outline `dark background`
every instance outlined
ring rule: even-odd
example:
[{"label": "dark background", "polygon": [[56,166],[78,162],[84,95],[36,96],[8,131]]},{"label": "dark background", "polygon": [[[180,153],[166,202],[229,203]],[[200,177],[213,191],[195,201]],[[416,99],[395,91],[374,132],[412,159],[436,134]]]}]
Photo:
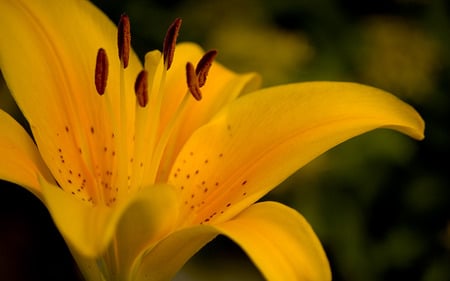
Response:
[{"label": "dark background", "polygon": [[[96,0],[96,4],[115,21],[124,11],[131,17],[133,45],[142,59],[146,51],[161,47],[165,31],[175,16],[184,19],[180,41],[196,41],[206,48],[219,49],[218,61],[238,72],[256,71],[262,74],[265,86],[298,81],[321,80],[354,81],[378,87],[393,93],[414,106],[426,121],[426,140],[417,142],[397,133],[381,130],[369,133],[340,145],[302,169],[264,199],[280,201],[301,211],[313,226],[324,245],[332,266],[334,281],[404,280],[441,281],[450,279],[449,137],[450,87],[450,54],[449,50],[450,6],[446,0],[400,0],[392,1],[322,0],[308,1],[282,0],[278,1],[262,0],[198,1],[188,0],[156,1],[130,0],[119,2]],[[80,280],[70,255],[43,205],[28,192],[12,184],[1,182],[0,193],[0,280]],[[177,276],[177,280],[263,280],[258,272],[240,249],[224,238],[219,238],[198,253]],[[0,106],[21,119],[4,84],[0,83]]]}]

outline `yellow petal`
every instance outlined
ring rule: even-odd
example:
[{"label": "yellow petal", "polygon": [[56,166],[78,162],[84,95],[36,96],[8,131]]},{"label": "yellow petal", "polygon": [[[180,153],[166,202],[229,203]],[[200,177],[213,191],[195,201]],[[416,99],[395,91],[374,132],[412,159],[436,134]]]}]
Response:
[{"label": "yellow petal", "polygon": [[[0,34],[0,67],[9,88],[22,111],[29,122],[36,142],[45,161],[61,186],[67,183],[70,173],[83,174],[90,186],[94,186],[93,179],[89,174],[97,165],[104,170],[111,170],[112,161],[103,161],[103,154],[93,150],[101,150],[111,142],[112,125],[111,115],[106,108],[110,106],[110,111],[117,112],[120,105],[120,67],[117,48],[117,30],[114,24],[99,10],[89,2],[83,0],[77,1],[39,0],[33,1],[11,0],[0,0],[0,9],[3,15],[0,19],[0,25],[5,27]],[[105,96],[99,96],[95,90],[94,75],[97,52],[99,48],[104,48],[109,58],[109,75]],[[134,81],[141,65],[133,53],[130,57],[130,63],[124,75],[125,89],[123,105],[130,113],[134,113],[135,99],[133,91]],[[121,116],[133,124],[132,116]]]},{"label": "yellow petal", "polygon": [[159,241],[175,229],[179,211],[177,194],[171,186],[159,184],[147,188],[139,192],[138,196],[134,198],[123,214],[118,225],[115,237],[115,241],[119,268],[117,270],[119,276],[118,280],[129,280],[135,268],[139,266],[141,257]]},{"label": "yellow petal", "polygon": [[5,112],[0,109],[0,154],[2,159],[0,162],[0,179],[6,180],[22,186],[26,188],[36,195],[41,199],[41,189],[39,181],[39,177],[44,177],[46,181],[53,183],[52,178],[38,151],[36,146],[26,131],[10,116]]},{"label": "yellow petal", "polygon": [[224,223],[214,226],[223,234],[227,236],[241,246],[268,281],[285,281],[314,280],[319,281],[331,280],[331,274],[329,265],[325,254],[319,240],[306,220],[296,211],[284,205],[273,202],[263,202],[251,206],[233,219]]},{"label": "yellow petal", "polygon": [[374,88],[352,83],[314,82],[281,86],[262,90],[242,97],[219,113],[212,121],[194,133],[183,148],[172,169],[169,181],[179,189],[186,216],[194,219],[190,221],[182,220],[187,223],[209,222],[215,220],[225,220],[233,216],[271,190],[295,171],[327,150],[348,139],[374,129],[384,127],[394,129],[419,139],[423,138],[424,122],[414,109],[392,95]]},{"label": "yellow petal", "polygon": [[327,260],[320,243],[309,225],[303,217],[294,210],[281,204],[270,202],[264,202],[252,206],[231,220],[217,225],[198,225],[182,229],[171,234],[160,242],[143,256],[140,265],[135,272],[134,280],[148,280],[157,281],[170,280],[185,263],[191,257],[218,234],[224,234],[233,240],[243,248],[268,280],[330,280],[330,270]]},{"label": "yellow petal", "polygon": [[[59,230],[63,236],[76,259],[85,277],[102,275],[109,280],[114,276],[122,280],[126,280],[146,250],[153,247],[157,242],[173,230],[177,221],[178,207],[178,200],[172,186],[164,185],[151,186],[136,193],[126,204],[118,205],[113,208],[102,206],[92,206],[63,191],[58,187],[44,184],[43,190],[45,203]],[[99,261],[103,262],[108,269],[106,272],[102,272],[101,268],[97,268]]]},{"label": "yellow petal", "polygon": [[76,252],[88,258],[93,258],[99,256],[105,249],[112,239],[120,212],[119,210],[107,207],[102,204],[95,207],[87,203],[80,200],[71,194],[64,191],[59,187],[41,182],[43,191],[44,202],[48,209],[58,229],[73,252]]},{"label": "yellow petal", "polygon": [[[110,244],[100,256],[86,255],[80,252],[74,244],[71,248],[72,253],[85,279],[94,281],[101,280],[140,280],[132,278],[135,268],[139,266],[142,256],[147,250],[152,248],[158,241],[172,231],[176,220],[176,214],[178,213],[176,196],[171,186],[163,185],[156,185],[143,190],[135,197],[131,201],[120,216],[115,233]],[[103,233],[97,233],[101,239],[105,239]],[[98,238],[93,235],[92,240]],[[88,227],[87,224],[81,227]]]},{"label": "yellow petal", "polygon": [[190,257],[191,257],[218,234],[217,230],[210,226],[204,225],[200,225],[183,229],[173,233],[159,243],[144,256],[142,258],[140,266],[136,270],[132,280],[138,280],[143,281],[147,280],[152,281],[163,281],[170,280],[177,273]]}]

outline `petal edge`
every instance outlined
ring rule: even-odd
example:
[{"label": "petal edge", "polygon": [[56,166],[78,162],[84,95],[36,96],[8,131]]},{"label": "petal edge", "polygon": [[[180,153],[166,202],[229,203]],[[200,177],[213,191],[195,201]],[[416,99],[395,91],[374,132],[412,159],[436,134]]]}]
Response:
[{"label": "petal edge", "polygon": [[44,177],[47,182],[53,182],[51,176],[38,151],[36,146],[29,135],[20,124],[4,111],[0,110],[0,154],[2,157],[2,161],[0,161],[0,179],[6,180],[22,186],[26,188],[40,198],[42,190],[39,181],[39,176]]},{"label": "petal edge", "polygon": [[268,281],[315,280],[319,281],[331,280],[331,273],[328,261],[319,240],[304,217],[294,210],[284,205],[274,202],[262,202],[251,206],[233,219],[215,226],[218,230],[242,247]]}]

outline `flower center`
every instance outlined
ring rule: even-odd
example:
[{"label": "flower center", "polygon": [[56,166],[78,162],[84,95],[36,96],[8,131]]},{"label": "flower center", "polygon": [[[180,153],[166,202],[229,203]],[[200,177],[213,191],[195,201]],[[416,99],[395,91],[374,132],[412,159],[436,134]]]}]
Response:
[{"label": "flower center", "polygon": [[[202,99],[201,87],[205,84],[209,70],[218,52],[214,50],[206,52],[195,67],[191,62],[186,62],[186,76],[187,90],[180,104],[163,129],[161,122],[161,109],[164,95],[166,74],[172,64],[176,47],[176,42],[181,25],[181,19],[176,19],[169,27],[163,43],[163,53],[156,51],[148,53],[146,57],[145,69],[141,70],[135,79],[134,88],[136,99],[133,115],[134,125],[131,129],[127,119],[130,113],[126,105],[125,70],[129,64],[131,45],[130,24],[128,16],[122,14],[118,27],[118,55],[121,67],[120,72],[120,106],[115,108],[108,105],[115,133],[112,151],[115,151],[113,156],[103,161],[112,161],[114,166],[114,175],[109,172],[108,183],[104,183],[104,179],[96,179],[103,182],[97,185],[102,190],[96,190],[92,196],[94,204],[99,201],[103,202],[108,206],[125,197],[131,192],[138,190],[143,186],[147,186],[156,182],[160,168],[165,165],[163,157],[175,129],[180,121],[191,94],[198,102]],[[106,51],[101,47],[97,53],[94,78],[95,87],[97,92],[100,96],[107,96],[109,63]]]}]

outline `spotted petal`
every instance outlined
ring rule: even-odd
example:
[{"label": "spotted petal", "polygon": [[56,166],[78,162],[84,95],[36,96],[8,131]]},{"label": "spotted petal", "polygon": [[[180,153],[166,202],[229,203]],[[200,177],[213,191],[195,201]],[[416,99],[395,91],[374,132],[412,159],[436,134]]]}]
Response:
[{"label": "spotted petal", "polygon": [[[217,62],[213,62],[205,85],[201,89],[203,96],[201,101],[196,101],[193,97],[189,97],[186,107],[181,114],[180,121],[177,125],[169,142],[167,150],[163,158],[165,163],[172,164],[176,155],[179,151],[184,143],[195,130],[206,123],[223,107],[238,97],[238,96],[257,89],[260,85],[260,78],[256,73],[238,74],[233,72]],[[196,44],[187,42],[178,44],[176,50],[172,67],[168,72],[161,112],[161,125],[163,129],[170,122],[170,118],[173,117],[185,95],[189,95],[186,83],[186,64],[188,61],[196,64],[206,52]],[[166,181],[169,167],[161,167],[159,178]]]},{"label": "spotted petal", "polygon": [[117,222],[122,210],[118,208],[113,209],[105,206],[98,206],[94,207],[57,187],[41,181],[43,192],[44,202],[48,209],[55,223],[68,245],[73,251],[90,258],[99,256],[105,249],[113,236]]},{"label": "spotted petal", "polygon": [[[74,185],[80,186],[83,180],[87,181],[89,186],[95,186],[94,180],[89,171],[95,169],[97,165],[103,170],[110,169],[113,161],[106,161],[100,153],[104,146],[112,143],[111,138],[113,121],[106,108],[118,112],[120,101],[119,85],[120,81],[120,68],[116,45],[117,30],[114,24],[99,10],[87,1],[60,1],[56,0],[42,1],[2,0],[0,4],[1,15],[0,25],[4,27],[0,35],[0,68],[16,101],[30,124],[35,139],[43,158],[59,183],[65,187],[69,181]],[[109,58],[109,77],[105,96],[100,97],[95,90],[94,72],[98,48],[104,48]],[[133,113],[134,101],[133,88],[134,80],[141,66],[136,56],[132,54],[129,66],[124,75],[125,89],[129,98],[125,100],[122,106],[128,108],[128,112]],[[131,116],[120,116],[128,121],[133,122]],[[81,173],[79,180],[75,175]]]},{"label": "spotted petal", "polygon": [[172,169],[169,181],[177,187],[181,195],[185,216],[180,219],[187,224],[204,222],[223,221],[232,217],[254,202],[276,186],[295,171],[325,151],[348,139],[368,131],[382,127],[394,129],[418,139],[423,138],[424,122],[415,110],[392,95],[377,89],[352,83],[314,82],[288,85],[265,89],[242,97],[215,116],[212,121],[194,133],[180,153]]},{"label": "spotted petal", "polygon": [[[72,195],[54,186],[42,182],[44,202],[47,206],[58,228],[72,250],[87,259],[91,259],[101,256],[110,244],[114,237],[118,238],[119,247],[113,242],[113,247],[118,247],[120,252],[119,259],[127,265],[131,265],[144,246],[150,244],[165,233],[171,230],[176,221],[178,210],[176,196],[171,186],[161,185],[152,186],[136,194],[123,204],[119,204],[112,208],[100,205],[94,207],[87,203],[79,200]],[[137,221],[143,225],[136,226]],[[139,226],[140,231],[136,232]]]}]

